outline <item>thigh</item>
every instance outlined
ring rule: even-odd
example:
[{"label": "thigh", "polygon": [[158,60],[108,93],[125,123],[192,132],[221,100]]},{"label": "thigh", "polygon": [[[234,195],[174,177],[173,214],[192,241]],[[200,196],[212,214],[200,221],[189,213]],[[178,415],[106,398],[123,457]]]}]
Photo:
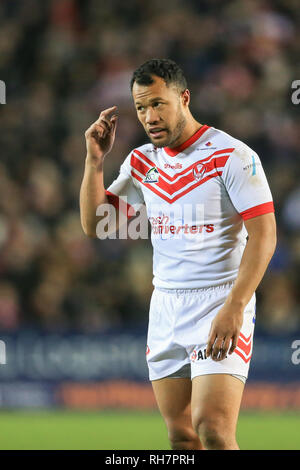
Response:
[{"label": "thigh", "polygon": [[192,383],[189,378],[164,378],[158,380],[152,381],[152,386],[159,410],[167,425],[171,424],[175,422],[179,424],[187,424],[191,425],[191,403]]},{"label": "thigh", "polygon": [[168,432],[168,436],[173,449],[182,450],[202,450],[203,447],[196,432],[193,430],[191,415],[191,398],[192,384],[190,378],[163,378],[152,382],[153,389],[160,412],[166,424]]},{"label": "thigh", "polygon": [[235,434],[239,411],[244,388],[243,382],[237,378],[227,374],[210,374],[195,377],[192,382],[192,386],[191,409],[193,425],[196,430],[201,423],[212,424],[222,428],[224,426],[228,432]]}]

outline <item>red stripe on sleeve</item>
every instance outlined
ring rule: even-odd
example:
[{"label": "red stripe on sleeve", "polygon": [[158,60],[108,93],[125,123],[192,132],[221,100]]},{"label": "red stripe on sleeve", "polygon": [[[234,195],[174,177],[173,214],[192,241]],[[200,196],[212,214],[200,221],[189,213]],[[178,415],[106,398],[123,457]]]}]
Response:
[{"label": "red stripe on sleeve", "polygon": [[273,212],[275,212],[274,205],[272,201],[270,202],[264,203],[253,207],[246,210],[240,213],[241,217],[245,220],[250,219],[257,216]]},{"label": "red stripe on sleeve", "polygon": [[136,215],[134,208],[130,204],[126,203],[118,196],[114,194],[109,191],[105,190],[108,200],[109,203],[113,205],[116,209],[121,211],[122,213],[126,215],[128,219],[129,219],[135,215]]}]

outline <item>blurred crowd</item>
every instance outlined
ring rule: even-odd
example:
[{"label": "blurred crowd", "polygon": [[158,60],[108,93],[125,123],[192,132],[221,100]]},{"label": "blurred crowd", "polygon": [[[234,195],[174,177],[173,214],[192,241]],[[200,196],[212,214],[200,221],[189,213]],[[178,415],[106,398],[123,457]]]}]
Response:
[{"label": "blurred crowd", "polygon": [[22,327],[38,326],[52,330],[71,328],[88,331],[113,327],[139,326],[147,323],[149,302],[152,291],[152,248],[149,240],[105,240],[89,239],[83,234],[79,214],[79,191],[83,173],[85,154],[84,132],[104,108],[117,104],[119,117],[116,142],[105,162],[106,188],[118,174],[120,165],[132,148],[146,142],[146,136],[136,117],[129,88],[129,83],[133,69],[152,57],[171,58],[179,63],[185,72],[192,95],[191,111],[199,121],[221,129],[244,141],[258,153],[265,168],[274,198],[278,225],[278,247],[257,294],[257,326],[265,331],[281,333],[300,331],[300,177],[300,107],[291,102],[291,83],[300,78],[300,10],[298,0],[244,1],[216,0],[153,0],[149,2],[141,0],[1,0],[0,5],[0,79],[5,81],[7,89],[7,104],[0,107],[0,330],[12,330]]}]

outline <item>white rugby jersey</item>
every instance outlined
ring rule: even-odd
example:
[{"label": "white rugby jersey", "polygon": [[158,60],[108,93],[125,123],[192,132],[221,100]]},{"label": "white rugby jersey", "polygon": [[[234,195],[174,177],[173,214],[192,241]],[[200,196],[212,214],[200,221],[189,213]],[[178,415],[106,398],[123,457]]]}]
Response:
[{"label": "white rugby jersey", "polygon": [[146,205],[147,215],[151,225],[151,239],[153,246],[153,286],[172,289],[213,287],[236,279],[241,259],[246,243],[247,233],[243,221],[253,217],[274,211],[271,192],[258,155],[244,143],[213,127],[203,125],[194,135],[177,148],[156,148],[153,144],[149,143],[135,149],[129,154],[121,166],[119,175],[106,191],[110,203],[117,207],[126,207],[136,211],[142,204]]}]

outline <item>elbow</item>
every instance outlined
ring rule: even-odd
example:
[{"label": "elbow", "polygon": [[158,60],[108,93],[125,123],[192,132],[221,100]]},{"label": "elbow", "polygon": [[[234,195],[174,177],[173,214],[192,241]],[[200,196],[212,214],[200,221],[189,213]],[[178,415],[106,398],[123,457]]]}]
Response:
[{"label": "elbow", "polygon": [[118,227],[115,220],[111,221],[106,217],[99,218],[101,219],[96,222],[98,223],[90,221],[88,224],[86,221],[81,220],[81,225],[84,233],[87,237],[92,238],[97,238],[101,240],[106,239],[115,234],[118,229]]},{"label": "elbow", "polygon": [[97,236],[96,232],[90,231],[84,231],[85,235],[89,238],[95,238],[93,239],[97,238]]},{"label": "elbow", "polygon": [[89,227],[82,225],[82,227],[84,234],[89,238],[97,239],[95,238],[97,238],[101,240],[108,238],[112,233],[115,233],[115,230],[105,230],[99,226],[89,226]]},{"label": "elbow", "polygon": [[97,238],[97,236],[96,229],[92,227],[85,225],[82,221],[81,224],[84,234],[89,238]]}]

